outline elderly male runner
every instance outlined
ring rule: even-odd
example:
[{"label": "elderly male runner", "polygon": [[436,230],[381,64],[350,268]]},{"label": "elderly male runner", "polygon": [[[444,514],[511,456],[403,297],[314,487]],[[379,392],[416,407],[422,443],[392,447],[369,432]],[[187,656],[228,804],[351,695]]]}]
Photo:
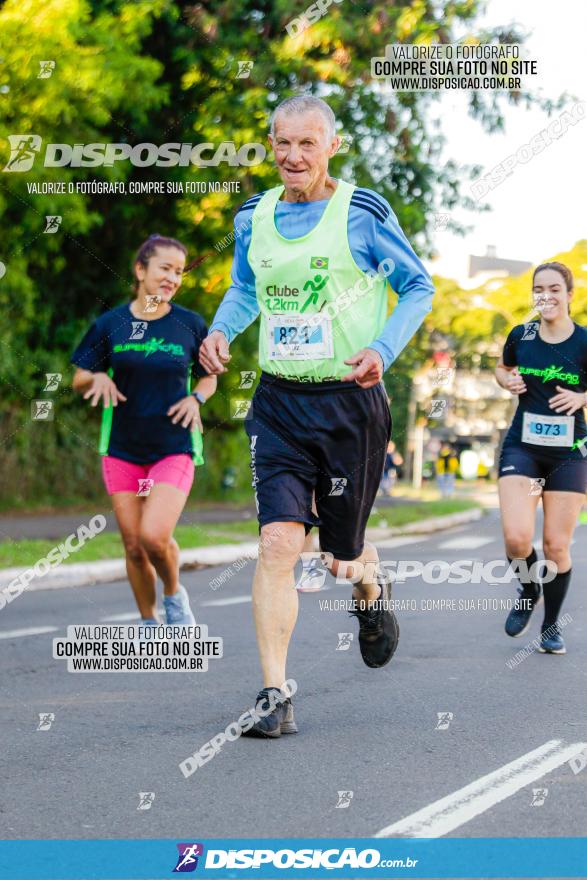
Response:
[{"label": "elderly male runner", "polygon": [[[247,733],[272,738],[297,731],[291,701],[279,688],[286,680],[286,655],[298,612],[298,596],[294,586],[294,567],[311,526],[319,527],[320,546],[334,575],[353,578],[354,614],[359,619],[359,645],[364,662],[371,668],[385,666],[396,649],[400,630],[390,605],[391,583],[383,570],[377,569],[378,553],[364,538],[367,521],[379,486],[391,431],[391,418],[381,377],[401,352],[432,307],[433,283],[404,235],[387,201],[372,191],[330,177],[327,164],[339,147],[333,111],[321,98],[299,96],[283,101],[272,115],[270,141],[283,184],[248,199],[235,217],[236,246],[231,274],[232,283],[219,308],[200,351],[201,364],[212,374],[226,372],[230,342],[261,314],[259,349],[261,376],[247,424],[261,537],[260,552],[253,583],[253,608],[264,686],[256,700],[267,713]],[[387,279],[400,298],[387,322]],[[314,490],[318,519],[311,511]]]}]

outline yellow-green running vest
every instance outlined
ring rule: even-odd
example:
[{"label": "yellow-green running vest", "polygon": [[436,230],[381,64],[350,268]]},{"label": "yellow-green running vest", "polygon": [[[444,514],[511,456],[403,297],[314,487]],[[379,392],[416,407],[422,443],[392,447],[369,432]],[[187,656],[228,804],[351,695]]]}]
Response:
[{"label": "yellow-green running vest", "polygon": [[254,210],[248,260],[256,278],[256,293],[261,315],[259,346],[259,363],[264,372],[299,381],[322,381],[338,379],[352,370],[343,361],[371,344],[382,331],[387,313],[387,282],[384,274],[364,272],[355,264],[348,241],[348,213],[354,186],[340,180],[316,227],[300,238],[286,239],[276,229],[274,215],[276,205],[284,190],[282,185],[265,192]]}]

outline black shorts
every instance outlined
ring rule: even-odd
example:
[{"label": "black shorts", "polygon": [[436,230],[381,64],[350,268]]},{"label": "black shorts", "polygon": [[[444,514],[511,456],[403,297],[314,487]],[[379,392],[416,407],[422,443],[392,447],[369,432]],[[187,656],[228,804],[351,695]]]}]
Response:
[{"label": "black shorts", "polygon": [[[382,383],[365,390],[354,383],[339,382],[303,383],[276,378],[263,373],[245,424],[250,440],[251,464],[260,526],[274,522],[303,522],[308,533],[312,526],[319,526],[320,548],[339,560],[356,559],[363,551],[365,530],[381,479],[391,430],[391,415]],[[315,491],[318,520],[312,512],[312,495]]]},{"label": "black shorts", "polygon": [[585,493],[587,489],[587,458],[562,458],[550,456],[543,450],[538,450],[529,449],[525,446],[507,446],[502,448],[499,463],[498,476],[521,475],[536,479],[544,479],[543,491],[556,491]]}]

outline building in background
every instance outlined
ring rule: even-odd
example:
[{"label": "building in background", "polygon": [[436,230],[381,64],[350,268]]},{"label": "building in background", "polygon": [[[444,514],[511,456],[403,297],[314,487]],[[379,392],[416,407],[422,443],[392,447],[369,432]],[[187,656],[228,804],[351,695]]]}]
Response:
[{"label": "building in background", "polygon": [[532,268],[532,263],[522,260],[497,257],[495,246],[488,244],[485,255],[469,255],[468,277],[465,283],[460,285],[466,289],[480,286],[493,279],[499,279],[509,277],[517,277]]}]

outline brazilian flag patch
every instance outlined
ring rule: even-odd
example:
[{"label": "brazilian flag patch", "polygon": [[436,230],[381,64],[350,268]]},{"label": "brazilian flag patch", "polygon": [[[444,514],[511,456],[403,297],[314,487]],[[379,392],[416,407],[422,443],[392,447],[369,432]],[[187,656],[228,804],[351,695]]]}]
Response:
[{"label": "brazilian flag patch", "polygon": [[311,257],[310,264],[310,269],[328,269],[329,258],[323,257]]}]

